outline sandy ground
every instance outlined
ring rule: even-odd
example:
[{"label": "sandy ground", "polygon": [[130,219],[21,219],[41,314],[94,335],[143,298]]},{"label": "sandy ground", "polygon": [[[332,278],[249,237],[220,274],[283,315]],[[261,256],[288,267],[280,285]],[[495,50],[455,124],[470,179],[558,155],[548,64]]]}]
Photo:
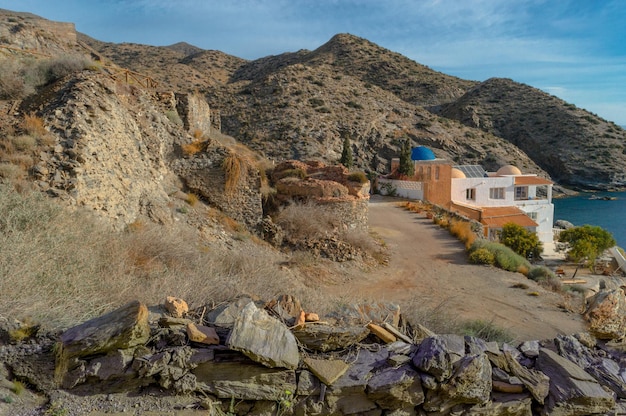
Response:
[{"label": "sandy ground", "polygon": [[[559,334],[570,334],[586,330],[580,313],[580,302],[573,304],[561,295],[544,289],[521,274],[503,271],[494,267],[468,264],[463,244],[422,214],[416,214],[398,207],[398,199],[373,196],[370,202],[370,229],[385,241],[391,253],[390,265],[355,281],[344,284],[343,289],[348,293],[388,301],[414,300],[445,311],[449,315],[462,320],[479,319],[491,321],[499,327],[508,329],[520,341],[552,338]],[[527,289],[513,288],[512,286],[520,283],[527,284]],[[566,309],[575,309],[574,313]]]}]

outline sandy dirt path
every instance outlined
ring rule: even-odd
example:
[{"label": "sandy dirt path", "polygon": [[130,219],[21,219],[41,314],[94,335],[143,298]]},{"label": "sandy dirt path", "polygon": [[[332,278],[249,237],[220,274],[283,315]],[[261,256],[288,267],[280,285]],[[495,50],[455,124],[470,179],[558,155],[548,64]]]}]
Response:
[{"label": "sandy dirt path", "polygon": [[[361,296],[388,301],[415,300],[433,307],[438,306],[452,316],[461,320],[480,319],[490,321],[502,328],[506,328],[516,336],[517,341],[552,338],[559,334],[571,334],[586,329],[580,314],[565,311],[561,306],[564,301],[562,296],[542,288],[521,274],[508,272],[492,267],[468,264],[463,244],[422,214],[415,214],[398,206],[398,200],[373,195],[369,208],[370,229],[385,241],[391,254],[389,266],[343,285],[343,291]],[[515,283],[528,284],[528,289],[512,288]],[[538,296],[528,295],[532,292],[538,292]]]}]

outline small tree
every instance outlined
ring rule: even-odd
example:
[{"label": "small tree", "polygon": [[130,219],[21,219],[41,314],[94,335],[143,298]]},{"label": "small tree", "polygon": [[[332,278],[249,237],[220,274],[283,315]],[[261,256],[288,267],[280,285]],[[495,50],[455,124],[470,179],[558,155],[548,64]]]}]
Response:
[{"label": "small tree", "polygon": [[402,145],[401,151],[400,153],[398,173],[410,177],[414,175],[414,165],[411,159],[411,147],[409,139],[405,139]]},{"label": "small tree", "polygon": [[593,270],[595,261],[602,252],[615,245],[616,242],[611,233],[598,226],[584,225],[583,226],[575,227],[562,231],[559,236],[559,241],[564,242],[569,244],[568,255],[573,261],[578,262],[588,259],[590,269]]},{"label": "small tree", "polygon": [[344,165],[348,169],[352,168],[353,164],[353,156],[350,141],[347,135],[344,137],[342,153],[340,161],[340,163]]},{"label": "small tree", "polygon": [[513,251],[527,259],[529,258],[538,259],[543,250],[543,246],[536,233],[532,232],[517,224],[513,223],[508,223],[503,226],[501,236],[501,243],[512,249]]}]

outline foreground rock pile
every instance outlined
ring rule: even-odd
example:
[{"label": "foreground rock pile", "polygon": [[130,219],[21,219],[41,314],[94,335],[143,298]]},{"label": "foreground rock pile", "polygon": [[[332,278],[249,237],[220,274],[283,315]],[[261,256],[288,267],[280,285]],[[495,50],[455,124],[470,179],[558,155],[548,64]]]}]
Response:
[{"label": "foreground rock pile", "polygon": [[[467,336],[437,335],[420,326],[403,325],[399,308],[394,304],[353,305],[322,318],[303,310],[299,301],[291,296],[282,296],[267,303],[245,297],[212,309],[205,307],[190,311],[184,300],[168,297],[164,305],[149,309],[141,302],[132,302],[112,312],[72,328],[59,335],[56,348],[49,344],[19,356],[9,355],[7,347],[2,347],[2,358],[13,373],[42,390],[61,388],[78,395],[124,392],[141,394],[144,389],[159,387],[164,394],[198,397],[196,406],[217,414],[230,411],[236,414],[366,415],[528,415],[535,414],[562,415],[623,414],[626,408],[625,356],[618,341],[600,341],[588,334],[560,336],[553,340],[527,341],[516,347]],[[55,350],[54,369],[39,364]]]}]

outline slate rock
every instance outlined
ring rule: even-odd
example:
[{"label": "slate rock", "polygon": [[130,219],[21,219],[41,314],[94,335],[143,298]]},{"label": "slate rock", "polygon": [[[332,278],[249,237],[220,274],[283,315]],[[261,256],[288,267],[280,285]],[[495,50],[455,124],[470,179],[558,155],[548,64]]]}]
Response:
[{"label": "slate rock", "polygon": [[137,301],[133,301],[118,309],[69,329],[61,334],[60,338],[62,351],[60,353],[64,358],[88,356],[105,353],[113,350],[130,348],[147,342],[150,335],[150,329],[148,325],[148,311],[145,305]]},{"label": "slate rock", "polygon": [[421,404],[424,400],[424,393],[421,384],[419,374],[408,365],[405,365],[398,368],[386,368],[372,376],[368,382],[367,387],[367,396],[383,409],[392,409],[405,408]]},{"label": "slate rock", "polygon": [[550,377],[542,372],[527,368],[521,365],[509,352],[505,352],[504,355],[507,365],[511,374],[518,378],[530,392],[537,402],[538,402],[542,405],[550,390]]},{"label": "slate rock", "polygon": [[444,342],[440,337],[435,336],[424,339],[420,345],[416,353],[413,358],[413,363],[416,368],[424,372],[433,376],[438,382],[442,382],[450,377],[452,373],[452,360],[450,352],[448,351]]},{"label": "slate rock", "polygon": [[253,302],[249,302],[241,311],[234,324],[226,344],[230,349],[242,352],[255,361],[269,367],[283,367],[291,369],[297,368],[300,360],[298,347],[295,337],[284,324],[277,319],[272,317],[264,310],[257,308]]},{"label": "slate rock", "polygon": [[342,360],[318,359],[308,357],[303,360],[304,363],[314,375],[318,377],[325,385],[330,386],[349,369],[349,365]]},{"label": "slate rock", "polygon": [[537,360],[537,367],[550,378],[550,384],[549,395],[544,408],[545,415],[580,415],[609,414],[615,407],[615,401],[612,395],[602,388],[592,376],[572,362],[545,348],[539,350],[539,356]]},{"label": "slate rock", "polygon": [[244,357],[231,361],[208,361],[200,364],[190,372],[195,375],[198,385],[198,389],[222,399],[253,400],[280,400],[286,391],[296,392],[297,385],[295,371],[276,368],[269,368]]},{"label": "slate rock", "polygon": [[477,355],[469,355],[462,358],[455,367],[454,373],[448,381],[441,384],[435,395],[429,395],[429,399],[425,405],[425,410],[430,411],[446,411],[459,404],[486,404],[489,400],[492,389],[492,376],[491,365],[488,358],[484,353]]},{"label": "slate rock", "polygon": [[221,305],[207,313],[204,319],[205,322],[214,325],[227,328],[231,328],[244,307],[254,300],[248,297],[241,297],[232,302]]}]

